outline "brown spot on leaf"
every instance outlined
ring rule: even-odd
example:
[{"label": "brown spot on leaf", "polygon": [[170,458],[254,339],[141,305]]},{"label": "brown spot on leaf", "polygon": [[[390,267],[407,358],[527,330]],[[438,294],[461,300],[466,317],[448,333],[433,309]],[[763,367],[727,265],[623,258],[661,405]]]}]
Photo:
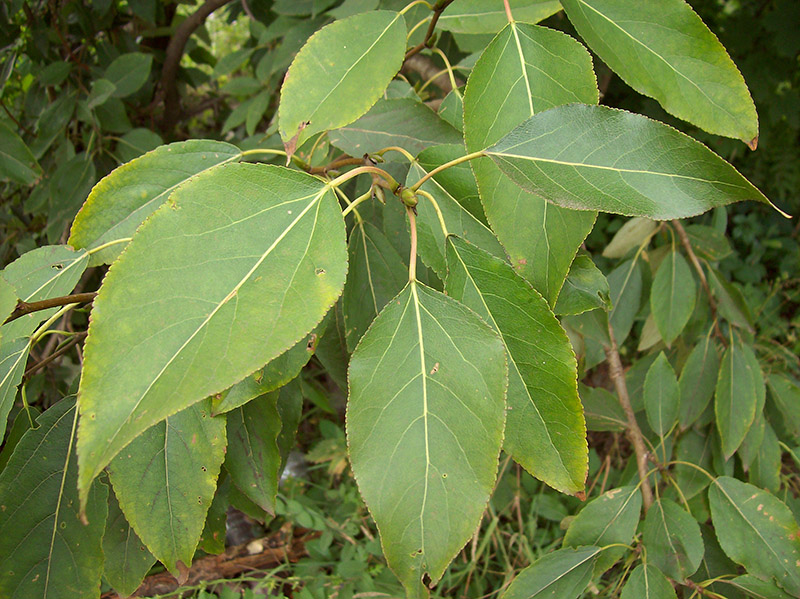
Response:
[{"label": "brown spot on leaf", "polygon": [[751,140],[747,143],[748,147],[754,152],[757,148],[759,139],[758,135]]},{"label": "brown spot on leaf", "polygon": [[430,372],[430,375],[432,375],[438,372],[439,368],[439,364],[440,363],[436,362]]}]

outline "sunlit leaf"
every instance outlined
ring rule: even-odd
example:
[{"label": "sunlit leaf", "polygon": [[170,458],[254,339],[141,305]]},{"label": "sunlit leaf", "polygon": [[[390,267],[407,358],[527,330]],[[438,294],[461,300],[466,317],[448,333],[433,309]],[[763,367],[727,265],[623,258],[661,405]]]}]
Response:
[{"label": "sunlit leaf", "polygon": [[[499,31],[507,24],[508,20],[502,4],[489,2],[482,0],[461,0],[450,5],[442,14],[437,24],[442,29],[456,33],[479,34],[495,33]],[[509,5],[515,20],[521,23],[536,23],[561,10],[559,2],[552,0],[509,0]]]}]

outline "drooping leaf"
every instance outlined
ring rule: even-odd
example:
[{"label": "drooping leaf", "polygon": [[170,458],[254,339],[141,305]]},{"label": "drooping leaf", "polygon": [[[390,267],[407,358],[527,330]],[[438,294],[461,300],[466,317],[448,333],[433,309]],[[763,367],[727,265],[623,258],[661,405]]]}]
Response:
[{"label": "drooping leaf", "polygon": [[725,278],[715,268],[708,268],[709,284],[718,302],[719,314],[731,323],[754,334],[754,318],[740,288]]},{"label": "drooping leaf", "polygon": [[650,563],[656,566],[665,574],[676,580],[681,581],[692,575],[698,568],[704,552],[702,537],[698,524],[692,516],[670,499],[662,498],[654,502],[647,513],[643,529],[643,542],[647,550],[647,558]]},{"label": "drooping leaf", "polygon": [[643,243],[650,238],[653,232],[657,228],[658,223],[650,219],[641,217],[635,217],[625,222],[622,226],[615,234],[611,241],[603,250],[602,255],[607,258],[622,258],[631,250],[638,247]]},{"label": "drooping leaf", "polygon": [[714,394],[718,376],[720,360],[716,342],[710,334],[699,341],[689,355],[682,369],[679,381],[681,399],[679,420],[681,428],[685,429],[691,426],[705,410]]},{"label": "drooping leaf", "polygon": [[49,202],[48,221],[44,231],[50,243],[57,243],[68,229],[68,225],[74,218],[96,182],[96,168],[91,155],[81,152],[60,165],[51,176],[49,184]]},{"label": "drooping leaf", "polygon": [[85,509],[88,526],[81,523],[78,512],[77,469],[73,444],[76,413],[74,400],[64,399],[41,415],[37,422],[38,428],[30,430],[24,435],[0,477],[0,597],[45,597],[52,599],[98,596],[103,568],[103,554],[101,542],[106,519],[108,486],[98,481],[94,483],[89,491]]},{"label": "drooping leaf", "polygon": [[765,421],[763,437],[751,466],[749,474],[749,482],[777,494],[781,486],[781,463],[782,453],[779,441],[771,425]]},{"label": "drooping leaf", "polygon": [[[691,428],[681,436],[676,446],[676,459],[699,467],[709,472],[712,468],[712,446],[714,439],[712,434],[703,434]],[[711,479],[706,474],[694,467],[676,463],[674,470],[676,483],[682,494],[687,500],[692,498],[709,485]]]},{"label": "drooping leaf", "polygon": [[229,413],[227,417],[228,427],[227,431],[228,443],[225,465],[233,483],[249,498],[267,512],[274,513],[281,459],[276,440],[281,428],[281,422],[277,408],[278,390],[255,399]]},{"label": "drooping leaf", "polygon": [[674,589],[664,574],[656,566],[646,563],[642,563],[634,569],[622,590],[621,599],[676,599],[676,594]]},{"label": "drooping leaf", "polygon": [[[344,225],[339,206],[329,187],[307,174],[269,165],[231,164],[197,176],[175,193],[139,230],[125,252],[108,273],[93,306],[80,389],[81,421],[78,438],[82,490],[128,442],[158,421],[206,397],[222,391],[294,345],[322,319],[341,292],[347,267]],[[225,202],[224,218],[220,224],[219,202]],[[165,270],[162,255],[172,256],[169,268]]]},{"label": "drooping leaf", "polygon": [[684,218],[700,214],[712,208],[746,200],[772,205],[766,197],[725,161],[694,139],[668,126],[640,115],[606,107],[574,104],[550,109],[527,120],[486,152],[514,182],[527,191],[538,194],[554,204],[580,210],[597,210],[630,216],[642,216],[657,220]]},{"label": "drooping leaf", "polygon": [[[439,183],[433,179],[429,179],[419,188],[433,196],[441,211],[447,233],[460,236],[500,259],[506,260],[506,252],[490,229],[472,215]],[[419,239],[419,255],[425,264],[435,272],[443,281],[447,273],[446,258],[446,238],[435,208],[427,197],[419,197],[419,202],[416,208],[418,212],[417,226]],[[405,184],[410,187],[425,175],[425,171],[417,164],[412,164]]]},{"label": "drooping leaf", "polygon": [[[535,114],[561,104],[573,102],[597,103],[598,94],[591,58],[586,49],[572,38],[556,31],[525,24],[513,23],[504,28],[484,51],[471,73],[464,95],[464,134],[468,152],[479,151],[496,142],[518,125]],[[511,258],[511,264],[554,306],[577,250],[594,224],[595,214],[571,211],[549,204],[537,195],[524,192],[510,181],[489,158],[471,161],[488,221]]]},{"label": "drooping leaf", "polygon": [[[462,206],[481,222],[487,224],[476,181],[469,162],[454,165],[436,174],[433,178]],[[432,146],[422,151],[417,157],[420,166],[427,172],[458,158],[466,155],[463,143],[456,144]]]},{"label": "drooping leaf", "polygon": [[103,551],[105,558],[103,574],[116,591],[123,596],[129,596],[138,588],[147,573],[155,562],[155,558],[148,550],[126,519],[113,492],[108,495],[108,516],[102,542]]},{"label": "drooping leaf", "polygon": [[437,145],[458,143],[462,140],[459,132],[424,104],[411,98],[380,99],[366,114],[353,122],[330,133],[329,137],[332,145],[353,156],[362,156],[366,153],[372,153],[390,146],[400,146],[415,156],[426,148]]},{"label": "drooping leaf", "polygon": [[344,318],[345,332],[348,349],[352,351],[373,320],[383,308],[406,285],[408,278],[408,272],[402,259],[380,229],[368,222],[358,221],[352,231],[348,242],[349,262],[348,275],[342,299],[342,310]]},{"label": "drooping leaf", "polygon": [[[636,531],[641,511],[642,500],[640,491],[634,485],[611,490],[596,498],[586,505],[570,523],[563,541],[564,547],[577,547],[587,545],[602,547],[615,543],[630,544]],[[625,552],[624,546],[606,550],[598,556],[595,568],[595,574],[600,574],[612,566]]]},{"label": "drooping leaf", "polygon": [[542,599],[546,598],[577,599],[585,589],[591,579],[595,562],[601,551],[600,547],[587,546],[574,549],[570,548],[560,549],[544,556],[523,570],[514,580],[500,597],[500,599]]},{"label": "drooping leaf", "polygon": [[4,124],[0,122],[0,180],[9,180],[22,185],[31,185],[42,175],[42,170],[31,151],[17,133]]},{"label": "drooping leaf", "polygon": [[726,350],[721,360],[715,392],[715,411],[717,428],[720,435],[723,451],[726,458],[731,457],[745,437],[754,419],[758,400],[758,391],[756,385],[756,375],[753,371],[752,361],[757,361],[749,346],[743,344],[735,340]]},{"label": "drooping leaf", "polygon": [[403,63],[406,46],[406,28],[403,16],[399,13],[379,10],[359,14],[331,23],[312,36],[299,52],[290,66],[283,84],[279,109],[279,128],[281,137],[285,143],[292,141],[296,148],[315,134],[347,125],[366,113],[379,98]]},{"label": "drooping leaf", "polygon": [[127,97],[138,91],[147,81],[152,66],[153,56],[139,52],[132,52],[118,56],[107,68],[104,75],[105,79],[115,86],[114,97],[119,98]]},{"label": "drooping leaf", "polygon": [[350,361],[347,433],[352,467],[360,490],[380,530],[383,549],[389,565],[401,581],[411,598],[424,595],[422,578],[426,572],[435,584],[447,566],[475,531],[494,484],[505,416],[505,390],[507,373],[502,342],[490,328],[462,304],[413,281],[385,307],[360,342]]},{"label": "drooping leaf", "polygon": [[577,366],[568,338],[544,299],[506,263],[455,237],[449,237],[447,259],[448,271],[445,287],[448,294],[471,308],[499,333],[506,347],[509,370],[508,411],[504,442],[504,449],[530,473],[561,492],[575,493],[583,490],[588,466],[588,457],[582,408],[577,392]]},{"label": "drooping leaf", "polygon": [[553,311],[558,315],[580,314],[587,311],[599,308],[608,311],[612,308],[608,281],[588,255],[582,254],[575,257]]},{"label": "drooping leaf", "polygon": [[[237,160],[242,155],[239,149],[227,143],[207,140],[190,140],[159,147],[117,168],[99,182],[92,190],[72,225],[69,243],[76,248],[94,249],[104,244],[132,237],[139,225],[163,203],[176,188],[194,176],[220,165]],[[121,253],[126,243],[122,241],[91,255],[91,265],[110,263]]]},{"label": "drooping leaf", "polygon": [[795,380],[781,374],[770,374],[767,379],[771,400],[780,414],[780,421],[775,424],[788,436],[800,444],[800,387]]},{"label": "drooping leaf", "polygon": [[628,336],[641,304],[642,288],[642,270],[638,260],[632,259],[622,263],[609,274],[607,278],[609,284],[612,307],[608,317],[613,330],[616,341],[618,345],[622,344]]},{"label": "drooping leaf", "polygon": [[[502,4],[487,2],[483,0],[461,0],[450,5],[442,14],[436,26],[442,29],[456,33],[479,34],[494,34],[501,30],[508,22],[507,17]],[[562,9],[558,1],[551,0],[510,0],[509,5],[515,20],[521,23],[537,23]]]},{"label": "drooping leaf", "polygon": [[721,232],[713,227],[697,224],[690,224],[684,227],[692,247],[697,256],[713,262],[717,262],[732,254],[733,250],[730,242],[723,232]]},{"label": "drooping leaf", "polygon": [[628,3],[623,0],[564,0],[563,5],[569,18],[585,41],[621,78],[638,92],[654,98],[671,114],[695,124],[708,132],[740,139],[755,148],[758,134],[758,120],[755,108],[742,76],[722,45],[687,3],[682,0],[664,0],[658,6]]},{"label": "drooping leaf", "polygon": [[276,440],[281,458],[281,474],[286,464],[289,453],[295,447],[297,430],[302,416],[303,400],[302,388],[299,380],[296,379],[280,389],[278,398],[277,407],[280,418],[281,428]]},{"label": "drooping leaf", "polygon": [[648,422],[655,433],[663,438],[678,420],[681,399],[679,383],[674,371],[664,353],[660,352],[658,356],[648,370],[644,385],[644,399],[646,414]]},{"label": "drooping leaf", "polygon": [[627,418],[616,396],[609,391],[601,387],[588,387],[579,383],[579,391],[586,421],[587,430],[594,431],[610,431],[619,432],[625,430],[627,426]]},{"label": "drooping leaf", "polygon": [[694,309],[697,294],[697,290],[692,271],[683,255],[674,250],[669,252],[658,268],[654,278],[650,296],[650,304],[654,319],[663,340],[669,347],[681,332],[689,320]]},{"label": "drooping leaf", "polygon": [[800,569],[796,566],[800,557],[800,529],[788,507],[773,495],[750,484],[725,476],[717,479],[708,490],[712,519],[719,542],[725,552],[731,559],[745,567],[749,573],[762,578],[773,578],[779,586],[792,596],[800,596]]},{"label": "drooping leaf", "polygon": [[227,510],[231,503],[229,496],[231,483],[228,474],[223,470],[217,482],[217,488],[207,514],[205,523],[198,546],[204,552],[214,554],[220,554],[225,551],[226,535]]},{"label": "drooping leaf", "polygon": [[174,574],[178,573],[177,561],[190,565],[203,528],[207,512],[213,497],[226,446],[225,418],[211,417],[210,400],[205,400],[171,416],[148,429],[131,442],[108,466],[110,479],[120,507],[136,533],[152,554]]}]

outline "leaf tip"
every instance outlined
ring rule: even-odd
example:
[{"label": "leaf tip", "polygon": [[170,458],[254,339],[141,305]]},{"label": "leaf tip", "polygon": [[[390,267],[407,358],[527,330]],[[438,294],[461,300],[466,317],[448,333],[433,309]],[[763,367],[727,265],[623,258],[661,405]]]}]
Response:
[{"label": "leaf tip", "polygon": [[757,134],[756,136],[746,143],[749,148],[753,151],[757,149],[759,138]]}]

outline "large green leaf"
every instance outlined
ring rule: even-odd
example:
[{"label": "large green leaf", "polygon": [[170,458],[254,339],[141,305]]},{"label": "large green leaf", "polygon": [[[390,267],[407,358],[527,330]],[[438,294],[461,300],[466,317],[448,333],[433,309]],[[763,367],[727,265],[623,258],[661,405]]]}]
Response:
[{"label": "large green leaf", "polygon": [[0,596],[10,598],[42,597],[48,599],[69,599],[99,596],[104,557],[101,544],[107,513],[107,486],[99,481],[92,484],[84,510],[88,525],[81,524],[78,513],[77,470],[73,442],[77,414],[72,400],[64,399],[41,415],[37,421],[38,428],[29,430],[20,441],[7,466],[0,475]]},{"label": "large green leaf", "polygon": [[[642,498],[637,486],[628,486],[611,490],[596,498],[586,505],[570,523],[563,541],[565,547],[577,547],[587,545],[602,547],[615,543],[630,544],[636,531],[642,507]],[[595,571],[601,573],[611,567],[625,552],[624,546],[605,550],[597,559]]]},{"label": "large green leaf", "polygon": [[452,559],[474,533],[493,488],[503,433],[507,371],[501,339],[473,313],[457,301],[413,281],[383,309],[359,344],[350,361],[347,433],[352,467],[361,493],[379,528],[381,541],[389,566],[401,580],[410,598],[424,596],[423,574],[428,574],[432,584],[437,582]]},{"label": "large green leaf", "polygon": [[370,223],[359,220],[351,232],[348,245],[349,257],[349,266],[347,280],[342,299],[342,308],[344,319],[347,348],[352,351],[373,320],[383,308],[405,285],[408,279],[407,269],[402,259],[380,229]]},{"label": "large green leaf", "polygon": [[705,410],[714,394],[719,369],[720,359],[716,342],[710,334],[698,342],[689,355],[682,369],[679,381],[681,399],[679,420],[682,428],[687,428],[693,424]]},{"label": "large green leaf", "polygon": [[136,590],[155,561],[155,557],[149,552],[126,519],[113,492],[109,494],[108,517],[102,541],[103,551],[105,557],[104,566],[104,576],[118,593],[124,596],[129,596]]},{"label": "large green leaf", "polygon": [[647,549],[647,560],[675,580],[682,581],[692,575],[699,567],[704,551],[702,536],[698,524],[691,515],[670,499],[662,498],[654,502],[647,513],[643,529],[643,542]]},{"label": "large green leaf", "polygon": [[[569,102],[597,103],[598,94],[591,58],[586,49],[572,38],[559,32],[526,24],[512,23],[503,29],[481,55],[470,76],[464,95],[464,132],[467,151],[479,151],[498,141],[518,125],[538,112]],[[518,188],[489,159],[471,161],[488,221],[511,257],[513,266],[554,306],[575,254],[594,224],[594,215],[562,209]]]},{"label": "large green leaf", "polygon": [[780,587],[794,597],[800,596],[800,569],[797,564],[800,559],[800,529],[788,507],[773,495],[754,486],[726,476],[718,478],[709,488],[709,499],[712,518],[717,536],[724,551],[734,561],[742,565],[753,575],[764,578],[773,577]]},{"label": "large green leaf", "polygon": [[633,3],[622,0],[563,0],[562,5],[581,36],[600,57],[634,89],[657,100],[669,113],[695,124],[709,132],[739,139],[755,147],[758,134],[758,121],[755,108],[742,76],[719,41],[684,0],[663,0],[657,4]]},{"label": "large green leaf", "polygon": [[206,400],[171,416],[142,433],[121,453],[111,461],[108,468],[111,482],[123,513],[136,533],[152,554],[174,574],[178,573],[177,561],[190,565],[203,528],[207,512],[212,501],[226,446],[225,418],[211,418],[210,401]]},{"label": "large green leaf", "polygon": [[[343,290],[347,262],[344,225],[336,198],[326,184],[304,173],[270,165],[230,164],[197,176],[178,190],[141,228],[120,259],[111,268],[95,301],[87,342],[80,391],[81,420],[78,438],[81,487],[83,491],[104,466],[135,437],[167,416],[231,386],[295,344],[321,320]],[[171,256],[167,267],[164,256]]]},{"label": "large green leaf", "polygon": [[[207,140],[190,140],[159,147],[117,168],[99,182],[92,190],[72,225],[69,242],[73,247],[92,249],[101,245],[130,238],[142,222],[163,203],[176,188],[192,177],[220,165],[237,160],[241,155],[241,150],[227,143]],[[93,254],[91,258],[92,265],[112,262],[124,249],[125,241],[120,242]]]},{"label": "large green leaf", "polygon": [[[442,29],[456,33],[479,34],[493,34],[501,30],[508,22],[502,3],[488,2],[484,0],[461,0],[450,5],[442,14],[436,26]],[[561,6],[557,0],[509,0],[509,5],[515,20],[521,23],[536,23],[561,10]]]},{"label": "large green leaf", "polygon": [[123,98],[131,95],[138,91],[147,81],[152,66],[153,56],[139,52],[132,52],[118,56],[107,68],[103,77],[115,86],[113,93],[115,98]]},{"label": "large green leaf", "polygon": [[317,133],[347,125],[366,113],[379,98],[402,65],[406,47],[406,25],[401,13],[386,11],[370,11],[336,21],[314,34],[298,53],[288,70],[282,89],[279,110],[279,132],[290,151]]},{"label": "large green leaf", "polygon": [[634,569],[622,590],[621,599],[676,599],[676,594],[674,589],[664,574],[656,567],[650,564],[642,563]]},{"label": "large green leaf", "polygon": [[722,448],[726,458],[730,457],[737,449],[745,437],[755,417],[758,400],[758,392],[756,375],[760,376],[760,372],[753,373],[753,363],[756,359],[750,347],[735,340],[726,350],[721,360],[715,392],[715,406],[716,424],[721,438]]},{"label": "large green leaf", "polygon": [[538,194],[557,205],[580,210],[594,210],[661,220],[691,217],[716,207],[750,199],[771,205],[768,199],[726,162],[696,140],[666,125],[640,115],[606,107],[574,104],[551,109],[532,117],[486,151],[507,175],[525,190]]},{"label": "large green leaf", "polygon": [[697,292],[692,271],[682,254],[674,250],[669,252],[659,266],[653,281],[650,297],[651,310],[662,339],[669,347],[681,332],[691,317],[695,304]]},{"label": "large green leaf", "polygon": [[509,369],[508,412],[504,443],[505,450],[530,473],[561,492],[576,493],[583,490],[588,464],[585,424],[580,400],[577,393],[577,365],[568,338],[544,299],[506,263],[456,237],[449,237],[447,258],[448,272],[445,287],[448,294],[471,308],[501,334],[507,352]]},{"label": "large green leaf", "polygon": [[[423,184],[420,189],[430,194],[436,201],[441,211],[447,233],[460,236],[495,256],[504,260],[507,254],[490,229],[468,211],[437,181],[431,178]],[[446,257],[446,238],[433,203],[427,197],[420,197],[416,208],[418,212],[417,226],[419,238],[419,255],[423,262],[436,273],[439,278],[443,280],[447,274]],[[406,185],[411,186],[425,175],[424,169],[415,162],[409,170]]]},{"label": "large green leaf", "polygon": [[267,512],[274,513],[281,459],[276,440],[281,428],[281,422],[277,408],[279,392],[275,391],[254,399],[227,414],[228,427],[227,431],[228,443],[225,466],[231,477],[233,483],[250,499]]},{"label": "large green leaf", "polygon": [[644,385],[644,403],[648,422],[655,433],[663,438],[678,420],[681,398],[678,380],[672,367],[664,353],[660,352],[648,370]]},{"label": "large green leaf", "polygon": [[31,151],[17,133],[0,121],[0,180],[9,180],[22,185],[31,185],[42,175],[42,170]]},{"label": "large green leaf", "polygon": [[499,599],[543,599],[547,598],[570,599],[577,599],[583,592],[591,579],[595,561],[603,549],[593,546],[587,546],[574,549],[566,548],[555,551],[542,557],[519,573]]}]

